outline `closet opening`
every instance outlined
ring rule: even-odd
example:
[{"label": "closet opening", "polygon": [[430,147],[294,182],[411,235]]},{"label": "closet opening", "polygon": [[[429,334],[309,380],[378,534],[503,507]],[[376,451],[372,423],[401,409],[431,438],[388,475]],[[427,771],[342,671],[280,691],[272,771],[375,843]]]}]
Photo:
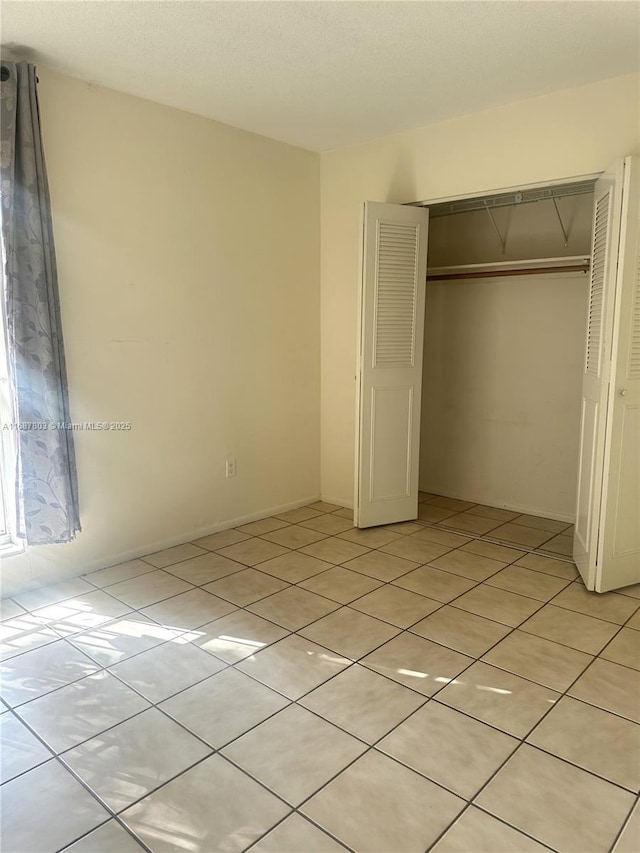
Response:
[{"label": "closet opening", "polygon": [[595,176],[573,182],[419,205],[429,208],[429,225],[420,437],[419,486],[421,491],[568,522],[574,522],[580,434],[582,377],[584,360]]},{"label": "closet opening", "polygon": [[436,200],[405,205],[365,201],[363,207],[356,391],[356,464],[354,525],[363,528],[420,518],[419,491],[563,522],[561,554],[573,558],[588,589],[602,592],[640,582],[640,533],[638,526],[640,384],[640,160],[626,156],[601,174],[478,197]]}]

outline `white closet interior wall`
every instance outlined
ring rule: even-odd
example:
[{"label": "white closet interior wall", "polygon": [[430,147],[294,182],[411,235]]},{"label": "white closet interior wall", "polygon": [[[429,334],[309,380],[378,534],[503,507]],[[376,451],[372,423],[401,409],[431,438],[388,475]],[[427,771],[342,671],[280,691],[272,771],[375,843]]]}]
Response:
[{"label": "white closet interior wall", "polygon": [[[574,517],[579,435],[581,379],[589,282],[588,274],[572,272],[427,282],[421,433],[420,490],[569,521]],[[590,255],[593,196],[589,194],[560,199],[557,203],[570,237],[566,246],[552,200],[494,210],[496,225],[507,240],[504,254],[488,214],[483,210],[431,219],[429,235],[429,267],[435,267],[536,258]]]}]

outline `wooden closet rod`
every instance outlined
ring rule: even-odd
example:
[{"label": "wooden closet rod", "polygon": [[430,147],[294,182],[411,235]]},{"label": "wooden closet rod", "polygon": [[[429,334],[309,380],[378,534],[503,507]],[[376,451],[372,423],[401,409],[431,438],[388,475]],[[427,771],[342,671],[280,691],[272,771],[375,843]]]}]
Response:
[{"label": "wooden closet rod", "polygon": [[427,273],[427,281],[446,281],[468,279],[501,277],[508,276],[539,275],[551,273],[566,272],[581,272],[588,273],[590,266],[588,262],[583,264],[534,268],[502,269],[501,270],[489,271],[467,272],[431,275]]}]

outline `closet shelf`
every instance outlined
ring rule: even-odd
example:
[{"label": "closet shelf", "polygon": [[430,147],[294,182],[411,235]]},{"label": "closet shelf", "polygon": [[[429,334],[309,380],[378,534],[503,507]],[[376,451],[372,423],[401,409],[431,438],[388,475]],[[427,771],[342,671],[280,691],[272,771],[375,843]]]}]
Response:
[{"label": "closet shelf", "polygon": [[593,175],[582,180],[563,184],[536,186],[492,195],[453,199],[448,201],[428,201],[416,202],[415,206],[428,207],[430,218],[438,217],[508,206],[512,206],[550,200],[555,201],[566,197],[593,193],[595,181],[598,176]]}]

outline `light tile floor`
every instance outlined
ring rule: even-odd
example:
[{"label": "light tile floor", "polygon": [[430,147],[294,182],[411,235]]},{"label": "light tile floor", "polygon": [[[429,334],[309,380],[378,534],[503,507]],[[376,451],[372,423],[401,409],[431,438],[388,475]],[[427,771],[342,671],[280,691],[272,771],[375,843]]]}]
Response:
[{"label": "light tile floor", "polygon": [[571,530],[567,524],[422,493],[418,521],[361,531],[352,529],[349,510],[320,502],[2,602],[1,640],[2,850],[6,853],[135,853],[206,853],[251,850],[255,853],[328,853],[345,849],[363,853],[514,853],[553,850],[562,853],[637,853],[640,847],[640,586],[600,596],[586,592],[570,559]]}]

